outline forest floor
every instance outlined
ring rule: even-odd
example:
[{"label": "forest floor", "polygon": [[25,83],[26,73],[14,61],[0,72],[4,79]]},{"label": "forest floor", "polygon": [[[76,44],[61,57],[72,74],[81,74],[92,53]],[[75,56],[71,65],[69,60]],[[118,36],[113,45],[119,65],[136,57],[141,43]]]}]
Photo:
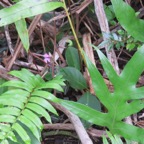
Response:
[{"label": "forest floor", "polygon": [[[77,48],[68,20],[63,10],[64,9],[57,9],[56,11],[37,16],[33,19],[29,18],[26,18],[27,26],[31,25],[32,29],[32,33],[30,36],[30,48],[28,53],[26,53],[22,46],[14,24],[5,27],[0,29],[0,77],[9,80],[13,79],[8,74],[9,71],[14,70],[19,70],[25,68],[31,71],[36,74],[40,74],[45,80],[51,79],[59,69],[61,67],[65,67],[68,65],[66,60],[65,53],[66,49],[68,46],[68,40],[72,41],[73,47]],[[69,8],[70,13],[73,24],[74,24],[76,33],[83,48],[87,47],[87,43],[91,43],[97,46],[103,42],[103,38],[101,34],[100,24],[99,24],[95,13],[94,12],[94,6],[92,0],[88,0],[70,1],[66,4]],[[81,143],[73,126],[70,122],[67,116],[62,111],[58,110],[59,117],[51,115],[53,124],[49,124],[44,120],[42,119],[44,125],[44,129],[42,133],[42,144],[79,144]],[[123,29],[118,23],[115,17],[113,12],[107,7],[112,5],[109,0],[104,0],[107,15],[109,15],[109,25],[110,31],[125,40],[121,41],[122,45],[117,44],[117,42],[113,39],[114,44],[113,47],[120,70],[121,72],[128,61],[129,61],[137,49],[136,47],[132,49],[125,48],[128,42],[124,39],[130,37]],[[76,101],[80,98],[83,93],[83,90],[77,90],[68,85],[64,93],[58,93],[54,91],[57,97],[64,99]],[[107,129],[103,127],[99,127],[95,125],[91,125],[87,130],[88,133],[93,142],[93,143],[100,144],[102,143],[102,137],[106,130]],[[144,127],[144,109],[138,113],[131,116],[133,124],[139,127]],[[133,1],[129,0],[129,3],[135,10],[140,12],[142,18],[144,18],[144,2],[140,0]],[[105,73],[102,67],[98,56],[95,51],[90,52],[94,55],[94,61],[98,69],[105,79],[108,81]],[[52,57],[51,61],[49,65],[44,61],[42,56],[46,53],[50,53]],[[144,75],[142,74],[137,83],[137,87],[144,86]],[[85,78],[85,67],[83,62],[81,66],[81,71]],[[124,32],[123,35],[118,34],[118,30],[122,30]],[[113,88],[108,82],[107,85],[112,92]],[[106,55],[105,48],[101,48],[101,51]]]}]

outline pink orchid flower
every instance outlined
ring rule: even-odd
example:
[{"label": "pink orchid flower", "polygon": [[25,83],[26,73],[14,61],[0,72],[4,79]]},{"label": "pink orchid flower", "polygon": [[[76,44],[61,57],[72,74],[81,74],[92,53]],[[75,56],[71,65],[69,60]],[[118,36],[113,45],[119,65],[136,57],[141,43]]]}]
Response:
[{"label": "pink orchid flower", "polygon": [[50,53],[48,54],[46,53],[43,55],[45,63],[50,63],[50,59],[51,57]]}]

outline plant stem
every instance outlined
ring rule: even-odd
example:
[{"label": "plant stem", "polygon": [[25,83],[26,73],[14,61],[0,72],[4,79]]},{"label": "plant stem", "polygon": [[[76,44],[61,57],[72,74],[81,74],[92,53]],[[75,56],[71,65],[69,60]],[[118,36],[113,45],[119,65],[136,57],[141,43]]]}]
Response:
[{"label": "plant stem", "polygon": [[85,58],[84,57],[82,48],[79,42],[78,38],[74,29],[74,27],[72,23],[71,19],[69,15],[69,13],[66,6],[65,0],[63,0],[64,6],[65,11],[68,18],[69,23],[72,30],[72,32],[73,34],[78,47],[78,49],[83,60],[85,61]]}]

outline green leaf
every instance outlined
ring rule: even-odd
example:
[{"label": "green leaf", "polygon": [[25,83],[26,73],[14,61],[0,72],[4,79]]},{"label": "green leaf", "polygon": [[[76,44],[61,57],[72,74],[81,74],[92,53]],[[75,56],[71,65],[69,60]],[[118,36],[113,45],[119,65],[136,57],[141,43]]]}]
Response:
[{"label": "green leaf", "polygon": [[127,100],[130,99],[140,99],[144,98],[144,87],[139,87],[141,88],[134,88],[130,90],[132,91],[127,91]]},{"label": "green leaf", "polygon": [[120,76],[123,81],[124,84],[125,82],[125,85],[123,85],[123,88],[128,87],[128,85],[130,85],[134,86],[138,80],[140,76],[144,69],[144,45],[133,55],[133,57],[132,58],[124,68],[124,69],[121,74]]},{"label": "green leaf", "polygon": [[73,112],[79,116],[80,117],[90,122],[91,123],[93,123],[103,126],[107,123],[108,125],[108,121],[106,121],[107,117],[107,114],[106,113],[102,113],[89,107],[79,103],[70,101],[61,100],[60,103],[61,104],[69,110]]},{"label": "green leaf", "polygon": [[[88,92],[85,93],[85,94],[81,96],[79,100],[76,102],[78,102],[87,106],[89,106],[89,107],[99,111],[101,111],[101,107],[100,103],[96,97],[96,96],[93,95]],[[83,120],[81,120],[85,128],[89,128],[92,124],[82,119]]]},{"label": "green leaf", "polygon": [[10,24],[27,17],[31,17],[36,15],[48,12],[60,7],[63,7],[63,3],[61,2],[50,2],[46,0],[23,0],[19,2],[14,5],[7,8],[5,8],[1,10],[0,11],[0,26],[2,26]]},{"label": "green leaf", "polygon": [[57,102],[60,100],[58,98],[49,92],[41,90],[36,90],[31,94],[33,95],[42,97],[53,102]]},{"label": "green leaf", "polygon": [[4,140],[4,142],[3,140],[1,144],[8,144],[10,143],[6,140]]},{"label": "green leaf", "polygon": [[[108,108],[112,106],[109,106],[109,105],[111,102],[109,98],[110,98],[110,93],[105,83],[103,78],[100,73],[95,66],[84,53],[86,61],[86,62],[88,69],[88,70],[90,74],[90,78],[91,76],[93,86],[95,93],[98,97],[101,102]],[[106,102],[106,98],[107,96],[107,100]]]},{"label": "green leaf", "polygon": [[30,120],[27,118],[23,116],[20,116],[19,121],[24,124],[29,128],[36,138],[38,138],[39,142],[40,140],[40,136],[37,128],[35,124],[34,126],[34,123]]},{"label": "green leaf", "polygon": [[51,88],[55,89],[59,91],[63,91],[62,87],[60,87],[65,85],[63,81],[64,81],[64,80],[60,74],[59,76],[57,76],[50,81],[40,84],[42,85],[37,86],[37,88],[35,89],[39,90],[37,89]]},{"label": "green leaf", "polygon": [[31,99],[30,97],[30,102],[32,102],[38,104],[51,112],[57,115],[58,115],[56,111],[52,105],[47,101],[45,99],[38,97],[34,97],[34,95]]},{"label": "green leaf", "polygon": [[87,92],[83,95],[82,95],[78,101],[78,102],[90,107],[96,110],[101,111],[101,106],[99,100],[96,98],[97,97],[93,95],[88,92]]},{"label": "green leaf", "polygon": [[45,83],[40,86],[37,87],[37,89],[51,88],[55,89],[59,91],[63,91],[62,87],[58,84],[52,81],[49,81]]},{"label": "green leaf", "polygon": [[3,84],[2,85],[2,86],[15,87],[27,90],[29,92],[31,92],[33,88],[32,85],[29,84],[28,86],[26,83],[16,80],[10,80],[12,81],[8,81]]},{"label": "green leaf", "polygon": [[49,114],[48,113],[44,108],[39,105],[33,103],[29,103],[27,106],[27,108],[35,112],[36,109],[36,113],[37,113],[42,116],[45,117],[46,120],[51,123],[51,119]]},{"label": "green leaf", "polygon": [[[113,136],[110,132],[106,131],[107,134],[112,144],[123,144],[123,143],[120,137],[116,135]],[[106,138],[104,136],[103,138],[104,144],[106,144],[104,143],[108,144],[108,142]]]},{"label": "green leaf", "polygon": [[3,94],[1,97],[1,101],[3,99],[11,100],[16,99],[20,101],[22,103],[23,103],[28,99],[25,97],[19,97],[19,95],[11,95],[13,96]]},{"label": "green leaf", "polygon": [[116,142],[114,138],[111,133],[107,131],[107,135],[108,135],[112,143],[112,144],[116,143]]},{"label": "green leaf", "polygon": [[18,2],[22,0],[20,0],[12,0],[12,2]]},{"label": "green leaf", "polygon": [[0,115],[0,122],[4,122],[7,123],[5,122],[12,123],[15,121],[15,117],[14,116],[6,115]]},{"label": "green leaf", "polygon": [[144,87],[138,88],[136,86],[139,77],[143,71],[144,69],[144,46],[138,49],[138,50],[131,59],[126,65],[124,69],[121,73],[120,76],[116,75],[116,74],[106,58],[98,49],[96,49],[100,58],[102,64],[105,70],[108,77],[113,84],[114,86],[114,91],[112,92],[109,91],[105,83],[103,78],[96,67],[95,67],[85,54],[84,55],[86,59],[86,63],[89,71],[92,82],[96,95],[100,101],[105,107],[107,109],[107,113],[102,113],[90,108],[83,105],[81,105],[77,103],[66,101],[61,100],[60,103],[68,109],[76,114],[83,119],[100,126],[106,126],[112,133],[113,134],[117,134],[122,136],[125,138],[139,142],[143,143],[144,129],[136,127],[135,126],[124,123],[123,120],[124,118],[140,111],[144,109],[144,101],[140,99],[143,98],[143,93]]},{"label": "green leaf", "polygon": [[[26,91],[18,89],[14,89],[10,90],[4,93],[0,96],[0,102],[2,105],[15,106],[19,108],[22,108],[23,107],[25,102],[26,102],[29,95],[30,94]],[[8,104],[7,101],[7,100],[9,100]]]},{"label": "green leaf", "polygon": [[3,129],[3,132],[5,132],[9,131],[10,127],[10,124],[5,124],[7,123],[3,124],[5,123],[0,123],[0,128],[1,132]]},{"label": "green leaf", "polygon": [[80,70],[80,61],[79,54],[77,49],[73,47],[68,47],[66,50],[66,51],[65,55],[68,66],[78,68],[76,69]]},{"label": "green leaf", "polygon": [[106,137],[103,136],[103,144],[109,144],[106,138]]},{"label": "green leaf", "polygon": [[19,109],[15,107],[2,107],[4,108],[0,108],[0,115],[7,114],[5,115],[9,115],[18,116],[20,112],[20,109]]},{"label": "green leaf", "polygon": [[34,86],[32,87],[36,87],[37,83],[35,81],[35,75],[31,73],[31,72],[26,69],[21,69],[23,70],[19,71],[14,70],[8,73],[16,77],[25,82],[29,85]]},{"label": "green leaf", "polygon": [[141,143],[143,143],[144,130],[141,128],[139,128],[135,126],[127,124],[123,122],[118,123],[117,121],[117,123],[113,129],[111,131],[116,134],[123,135],[128,139],[135,139],[135,141],[137,141]]},{"label": "green leaf", "polygon": [[108,21],[112,21],[115,17],[115,15],[113,11],[112,10],[111,5],[109,6],[104,5],[104,8]]},{"label": "green leaf", "polygon": [[62,76],[55,77],[54,79],[48,82],[45,82],[39,75],[35,75],[28,71],[28,70],[23,69],[20,71],[14,71],[10,72],[10,74],[20,79],[16,80],[13,80],[2,83],[1,87],[9,86],[12,87],[10,90],[5,92],[0,95],[0,105],[1,103],[0,110],[0,143],[23,144],[28,144],[32,143],[36,144],[40,144],[40,131],[42,130],[43,126],[42,121],[41,123],[40,117],[45,117],[48,122],[52,122],[50,116],[46,110],[46,109],[55,114],[57,114],[56,110],[55,109],[47,100],[51,100],[56,102],[60,101],[54,95],[44,90],[42,90],[42,88],[46,88],[48,87],[47,83],[51,87],[57,86],[60,90],[61,88],[64,84],[62,77]]},{"label": "green leaf", "polygon": [[96,46],[92,45],[97,52],[98,55],[101,61],[103,67],[108,77],[114,86],[118,86],[116,85],[120,86],[119,85],[118,81],[119,77],[112,66],[109,62],[105,55],[99,50]]},{"label": "green leaf", "polygon": [[19,135],[25,143],[26,144],[31,144],[31,141],[25,130],[17,123],[15,123],[12,127]]},{"label": "green leaf", "polygon": [[80,72],[80,70],[79,72],[76,68],[70,67],[67,67],[60,69],[60,74],[62,74],[66,80],[70,83],[70,85],[72,88],[81,90],[87,88],[87,84],[86,81],[83,76]]},{"label": "green leaf", "polygon": [[15,96],[22,98],[20,97],[24,97],[24,98],[29,96],[29,92],[26,91],[21,89],[13,89],[9,90],[2,94],[1,96],[5,96],[3,97],[8,96],[12,96],[17,95]]},{"label": "green leaf", "polygon": [[142,41],[140,42],[144,42],[144,34],[143,36],[144,31],[143,26],[144,28],[144,20],[139,19],[135,14],[135,12],[133,8],[122,0],[111,0],[115,14],[119,22],[124,29],[132,36],[137,40]]},{"label": "green leaf", "polygon": [[0,138],[2,139],[6,138],[4,137],[5,133],[1,132],[0,132],[0,136],[2,136]]},{"label": "green leaf", "polygon": [[38,86],[44,83],[44,80],[39,76],[41,75],[35,75],[28,70],[26,69],[21,69],[23,70],[19,71],[14,70],[8,73],[18,78],[24,82],[33,89],[33,88]]},{"label": "green leaf", "polygon": [[[8,88],[6,87],[0,87],[0,95],[5,92],[6,92]],[[0,79],[0,85],[2,85],[5,81],[6,83],[6,80],[1,78]]]},{"label": "green leaf", "polygon": [[136,46],[136,44],[134,43],[129,43],[126,45],[126,49],[131,50],[135,48]]},{"label": "green leaf", "polygon": [[15,22],[16,28],[18,32],[19,36],[26,51],[28,52],[29,48],[29,37],[26,23],[25,19],[20,19],[22,20],[19,20]]},{"label": "green leaf", "polygon": [[40,130],[43,128],[43,125],[38,116],[34,113],[28,109],[25,109],[22,113],[25,117],[32,121]]},{"label": "green leaf", "polygon": [[[141,100],[135,100],[133,101],[128,104],[124,106],[120,106],[121,111],[118,113],[120,114],[117,118],[117,119],[121,119],[133,114],[138,112],[144,108],[144,102]],[[126,110],[127,111],[124,110],[125,108]],[[134,110],[133,108],[134,106]]]},{"label": "green leaf", "polygon": [[14,106],[19,108],[23,108],[24,106],[24,104],[19,101],[20,100],[14,99],[9,99],[9,101],[5,98],[1,99],[3,98],[0,98],[0,104],[7,106]]},{"label": "green leaf", "polygon": [[[31,144],[41,144],[41,142],[37,139],[39,138],[36,138],[29,128],[22,123],[19,124],[24,128],[31,140]],[[21,140],[17,138],[19,143],[17,144],[26,144],[24,143],[23,143],[20,141]],[[39,129],[36,130],[40,133],[38,134],[41,135],[41,133]],[[10,144],[11,144],[11,143],[10,142]]]},{"label": "green leaf", "polygon": [[120,137],[116,135],[114,135],[115,140],[117,144],[123,144],[123,143]]}]

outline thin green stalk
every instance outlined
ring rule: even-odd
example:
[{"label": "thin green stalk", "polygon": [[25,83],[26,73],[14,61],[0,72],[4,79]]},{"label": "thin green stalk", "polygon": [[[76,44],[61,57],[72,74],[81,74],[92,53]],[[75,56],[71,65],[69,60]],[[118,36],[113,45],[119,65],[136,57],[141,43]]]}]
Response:
[{"label": "thin green stalk", "polygon": [[75,31],[70,17],[66,6],[65,0],[63,0],[64,6],[65,11],[68,18],[69,23],[72,30],[72,32],[73,34],[78,47],[78,49],[83,60],[85,61],[85,59],[82,51],[83,51],[78,39],[78,38]]}]

